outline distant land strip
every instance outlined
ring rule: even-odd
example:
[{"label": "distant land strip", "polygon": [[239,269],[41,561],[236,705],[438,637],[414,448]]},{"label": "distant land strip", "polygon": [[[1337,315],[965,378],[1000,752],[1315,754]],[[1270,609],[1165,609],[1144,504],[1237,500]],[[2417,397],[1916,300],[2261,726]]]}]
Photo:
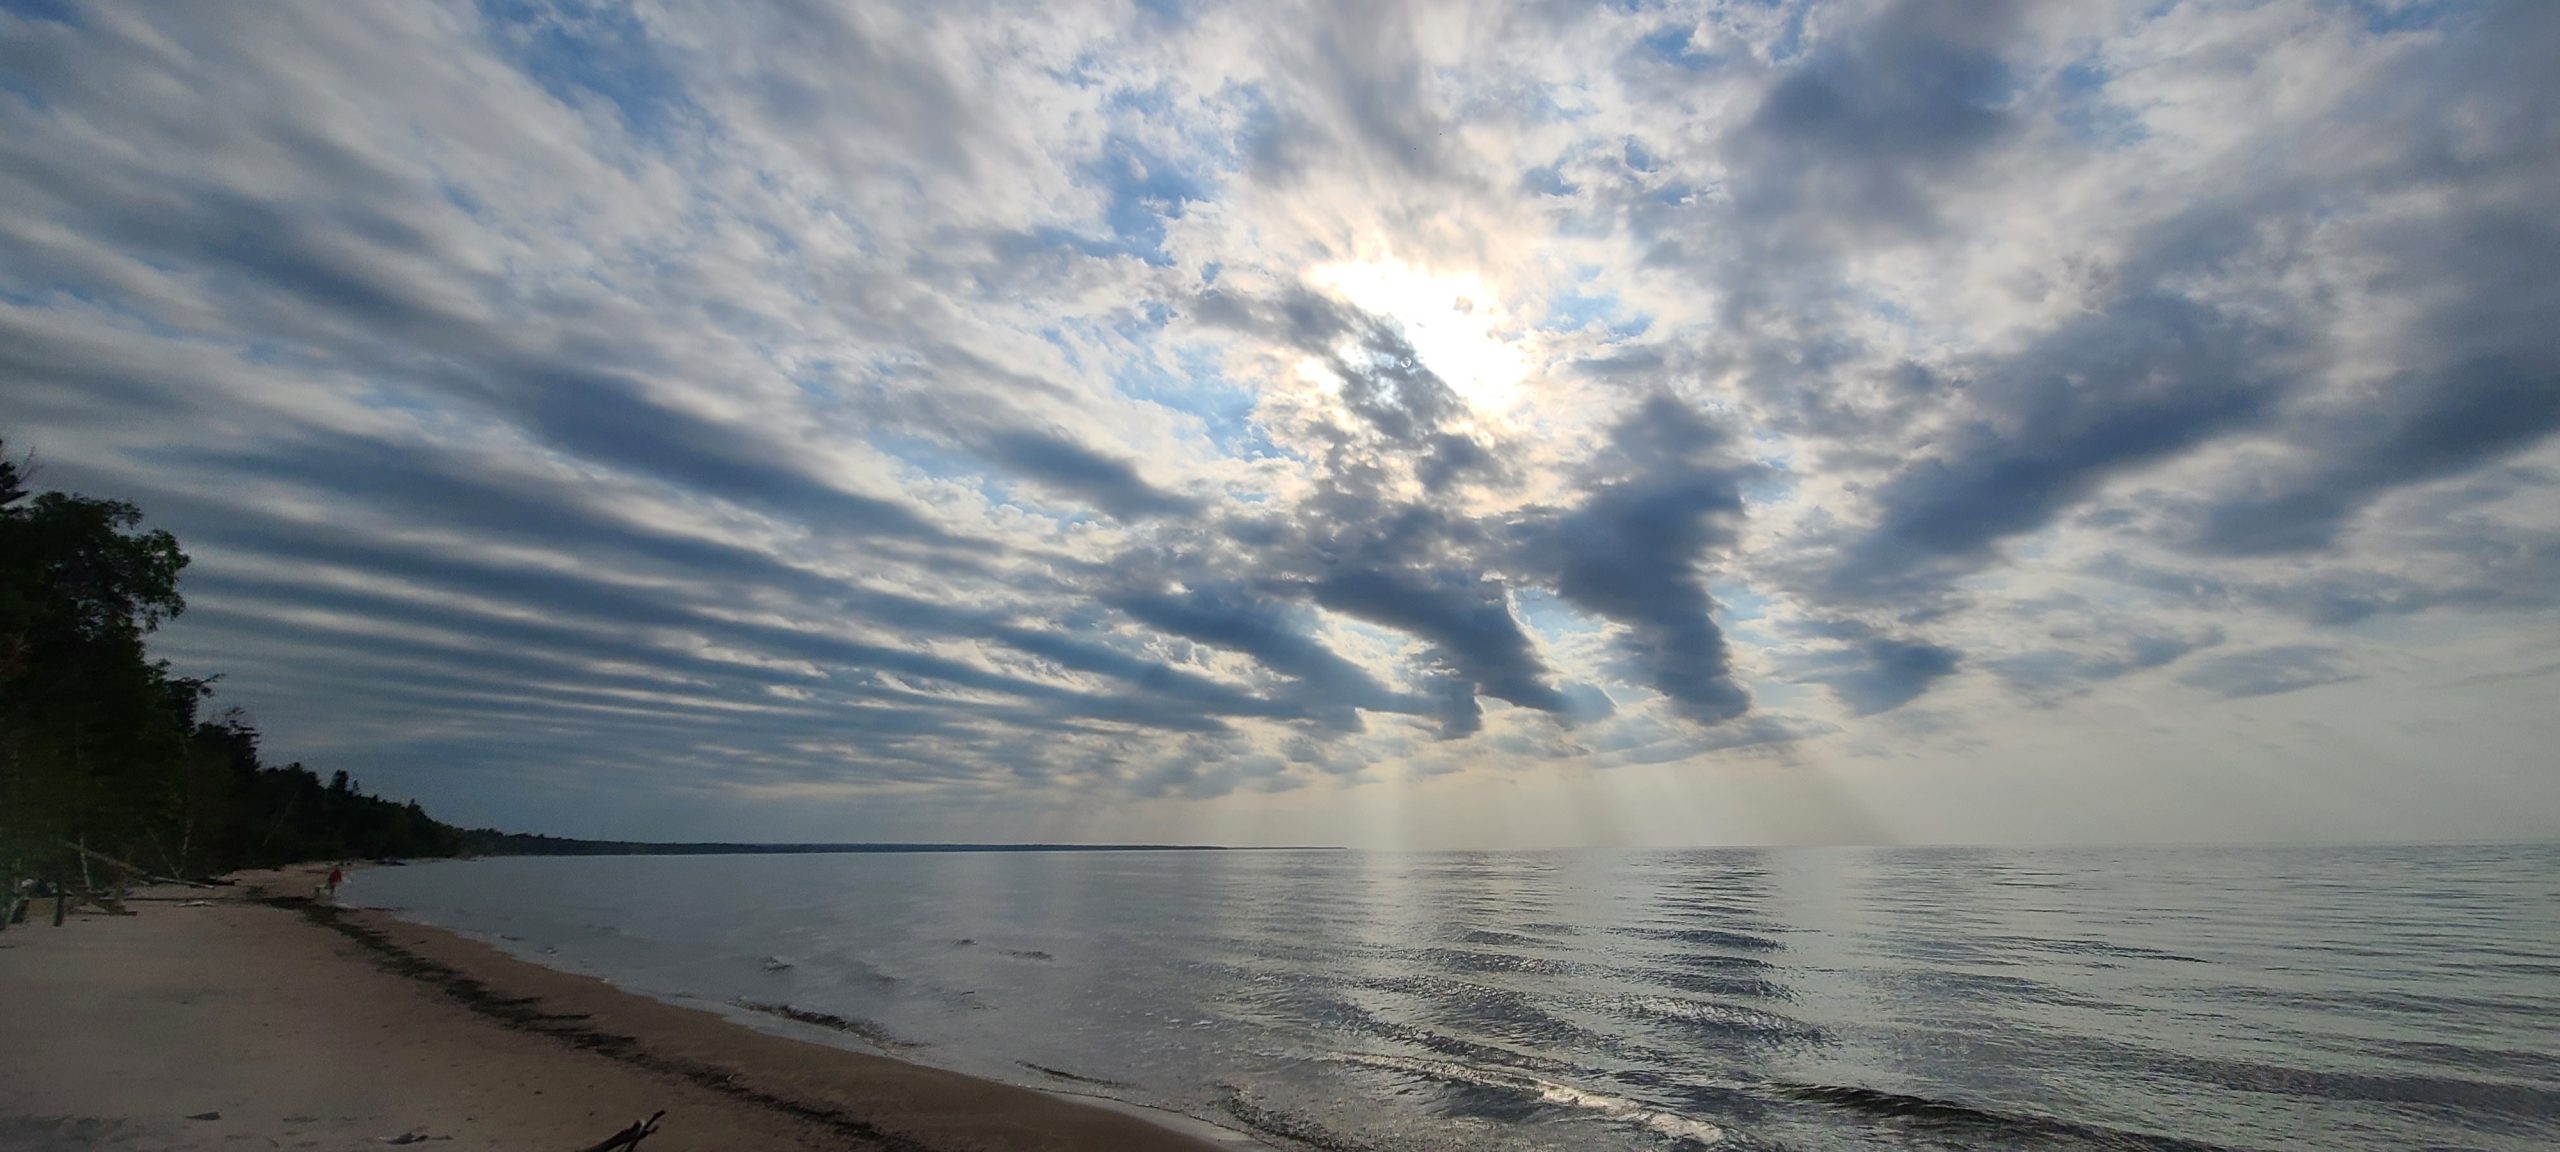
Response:
[{"label": "distant land strip", "polygon": [[466,853],[487,856],[620,856],[965,853],[1343,851],[1339,845],[1247,846],[1176,844],[972,843],[777,843],[659,842],[580,839],[516,833],[490,833],[476,829],[470,836]]}]

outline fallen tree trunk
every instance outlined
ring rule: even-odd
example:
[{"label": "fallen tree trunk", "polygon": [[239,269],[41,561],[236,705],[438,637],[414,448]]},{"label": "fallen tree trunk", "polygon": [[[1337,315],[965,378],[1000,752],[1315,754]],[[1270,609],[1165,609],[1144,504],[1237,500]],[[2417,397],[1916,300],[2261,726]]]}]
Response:
[{"label": "fallen tree trunk", "polygon": [[201,882],[175,877],[157,875],[139,866],[68,841],[60,841],[61,846],[80,855],[83,859],[84,885],[86,874],[86,863],[91,859],[119,868],[129,875],[154,883],[169,883],[198,888],[208,888],[213,886]]}]

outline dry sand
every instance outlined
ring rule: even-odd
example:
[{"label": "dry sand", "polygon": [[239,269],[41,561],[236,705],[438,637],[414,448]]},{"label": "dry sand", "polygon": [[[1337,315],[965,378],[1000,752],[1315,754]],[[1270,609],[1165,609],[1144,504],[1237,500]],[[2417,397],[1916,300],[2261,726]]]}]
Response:
[{"label": "dry sand", "polygon": [[1163,1127],[1126,1112],[890,1059],[758,1033],[711,1014],[625,993],[597,980],[529,965],[472,941],[370,912],[275,906],[254,895],[308,896],[318,873],[290,869],[215,892],[160,888],[131,903],[135,916],[77,915],[62,929],[48,927],[50,903],[0,934],[0,1149],[505,1149],[511,1152],[575,1152],[656,1111],[668,1113],[643,1152],[722,1149],[1103,1150],[1206,1152],[1241,1142]]}]

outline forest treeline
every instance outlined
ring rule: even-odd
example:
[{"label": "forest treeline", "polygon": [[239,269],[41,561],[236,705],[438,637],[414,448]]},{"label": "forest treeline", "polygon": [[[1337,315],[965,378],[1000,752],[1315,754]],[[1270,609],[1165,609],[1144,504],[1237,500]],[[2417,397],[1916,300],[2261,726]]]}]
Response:
[{"label": "forest treeline", "polygon": [[141,510],[126,501],[30,490],[30,468],[0,446],[0,879],[76,880],[119,861],[155,875],[191,877],[310,859],[438,856],[465,852],[497,835],[442,825],[416,806],[367,795],[343,769],[323,778],[298,763],[270,767],[260,759],[259,734],[243,711],[212,709],[213,679],[179,675],[147,651],[149,634],[185,609],[178,582],[189,559],[171,533],[143,528]]}]

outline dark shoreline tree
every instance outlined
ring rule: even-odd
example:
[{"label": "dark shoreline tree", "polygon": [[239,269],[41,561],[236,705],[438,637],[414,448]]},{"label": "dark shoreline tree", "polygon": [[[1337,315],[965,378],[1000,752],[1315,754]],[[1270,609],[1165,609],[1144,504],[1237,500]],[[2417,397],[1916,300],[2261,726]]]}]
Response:
[{"label": "dark shoreline tree", "polygon": [[206,718],[213,680],[177,676],[147,653],[146,637],[186,608],[177,583],[189,559],[169,532],[143,528],[141,510],[129,502],[30,490],[30,468],[0,447],[0,877],[77,878],[84,851],[173,875],[192,876],[314,858],[449,855],[463,848],[464,833],[430,819],[420,808],[365,795],[342,770],[326,784],[298,763],[271,769],[260,761],[258,732],[237,708]]}]

